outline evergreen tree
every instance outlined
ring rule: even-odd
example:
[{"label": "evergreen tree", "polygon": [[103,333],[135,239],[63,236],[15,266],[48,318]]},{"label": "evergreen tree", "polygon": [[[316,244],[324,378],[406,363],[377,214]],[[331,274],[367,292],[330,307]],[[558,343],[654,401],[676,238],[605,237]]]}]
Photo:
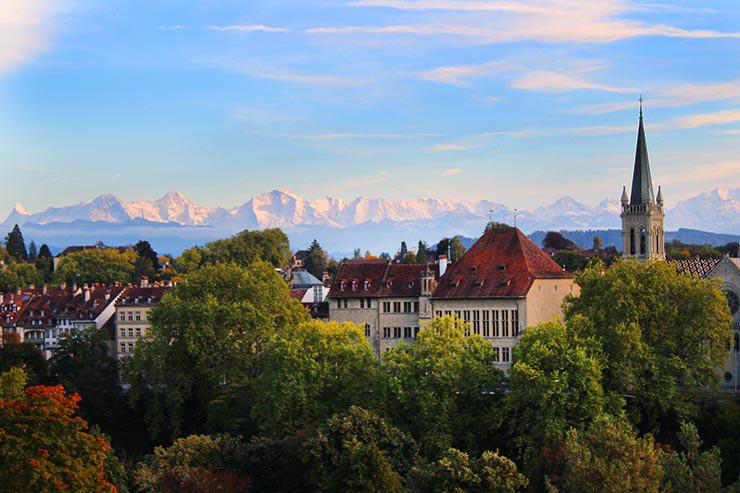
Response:
[{"label": "evergreen tree", "polygon": [[5,245],[8,252],[9,256],[16,260],[25,261],[28,259],[28,255],[22,233],[18,225],[16,223],[11,232],[5,237]]},{"label": "evergreen tree", "polygon": [[420,264],[426,264],[428,261],[427,251],[427,247],[425,243],[421,239],[418,244],[418,249],[417,253],[416,262]]},{"label": "evergreen tree", "polygon": [[34,241],[33,240],[29,243],[28,254],[28,260],[33,263],[36,260],[37,256],[37,248]]},{"label": "evergreen tree", "polygon": [[151,265],[154,272],[158,271],[159,264],[159,260],[157,252],[153,250],[149,242],[145,240],[139,240],[134,246],[134,250],[140,258],[146,259]]},{"label": "evergreen tree", "polygon": [[320,280],[322,279],[324,273],[327,269],[328,256],[315,238],[309,247],[307,257],[304,264],[307,271]]},{"label": "evergreen tree", "polygon": [[51,281],[53,270],[53,257],[49,248],[47,244],[42,244],[36,257],[35,263],[36,269],[43,275],[45,283]]}]

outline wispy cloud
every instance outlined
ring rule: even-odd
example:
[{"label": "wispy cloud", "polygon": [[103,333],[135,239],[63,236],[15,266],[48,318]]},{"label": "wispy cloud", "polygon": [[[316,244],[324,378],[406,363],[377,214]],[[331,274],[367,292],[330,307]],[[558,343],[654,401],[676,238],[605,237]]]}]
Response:
[{"label": "wispy cloud", "polygon": [[183,25],[181,25],[177,24],[179,25],[164,26],[160,26],[156,28],[159,30],[167,31],[178,30],[184,30],[189,29],[189,26]]},{"label": "wispy cloud", "polygon": [[353,178],[345,181],[341,183],[343,188],[359,188],[363,189],[368,186],[377,184],[385,182],[390,180],[391,176],[390,172],[384,171],[379,171],[376,175],[360,178]]},{"label": "wispy cloud", "polygon": [[370,133],[328,133],[324,134],[313,134],[299,135],[295,137],[311,140],[333,140],[356,139],[366,139],[370,140],[379,139],[403,139],[423,137],[437,137],[442,135],[440,134],[430,133],[392,134]]},{"label": "wispy cloud", "polygon": [[439,144],[428,147],[427,150],[433,152],[440,152],[459,151],[468,150],[480,147],[480,144],[470,143],[445,143],[443,144]]},{"label": "wispy cloud", "polygon": [[236,25],[224,26],[210,25],[206,27],[211,30],[223,32],[231,31],[242,32],[265,32],[272,33],[285,32],[289,31],[285,28],[267,26],[255,24],[256,25]]},{"label": "wispy cloud", "polygon": [[358,0],[349,3],[350,6],[365,7],[375,7],[388,8],[402,10],[441,10],[464,11],[502,11],[526,13],[539,12],[545,11],[540,7],[525,4],[521,2],[503,2],[465,1],[433,0],[410,1],[394,0]]},{"label": "wispy cloud", "polygon": [[447,177],[455,175],[461,173],[462,170],[459,168],[453,168],[442,171],[440,174],[441,177]]},{"label": "wispy cloud", "polygon": [[53,17],[64,9],[66,3],[52,0],[26,0],[14,1],[0,2],[0,74],[14,70],[28,62],[51,47],[51,39],[55,30]]},{"label": "wispy cloud", "polygon": [[631,88],[624,88],[601,84],[590,81],[583,77],[577,75],[573,75],[546,70],[534,70],[514,78],[511,84],[512,88],[527,90],[557,93],[575,90],[596,90],[619,93],[634,92],[637,90]]},{"label": "wispy cloud", "polygon": [[470,84],[470,79],[486,76],[493,76],[511,70],[512,66],[505,62],[499,62],[495,61],[477,65],[462,65],[437,67],[430,70],[419,72],[417,75],[419,79],[447,84],[461,86],[465,86]]},{"label": "wispy cloud", "polygon": [[691,115],[680,118],[676,121],[677,125],[684,128],[694,128],[711,125],[717,125],[740,122],[740,109],[731,109],[717,112]]},{"label": "wispy cloud", "polygon": [[258,63],[247,61],[232,61],[214,60],[207,63],[210,65],[233,70],[239,73],[252,77],[279,81],[289,83],[320,86],[345,86],[356,87],[369,85],[373,82],[369,79],[341,76],[304,73],[282,68],[267,66]]}]

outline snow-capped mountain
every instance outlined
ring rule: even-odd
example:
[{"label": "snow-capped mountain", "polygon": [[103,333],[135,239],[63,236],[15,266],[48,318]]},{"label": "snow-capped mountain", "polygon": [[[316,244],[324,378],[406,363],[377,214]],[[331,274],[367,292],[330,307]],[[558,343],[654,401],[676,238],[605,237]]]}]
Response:
[{"label": "snow-capped mountain", "polygon": [[[556,230],[620,229],[621,204],[618,199],[608,197],[594,207],[581,203],[571,197],[563,197],[548,205],[529,210],[516,210],[503,204],[489,201],[467,204],[430,198],[419,198],[415,200],[390,200],[378,198],[358,197],[352,200],[328,197],[311,202],[288,190],[274,190],[249,199],[240,206],[227,209],[202,207],[175,191],[151,202],[143,201],[124,202],[110,194],[102,195],[89,202],[63,207],[50,207],[43,211],[32,213],[17,203],[1,226],[10,229],[14,224],[27,225],[39,236],[55,234],[59,236],[93,231],[102,236],[104,232],[115,238],[144,237],[180,238],[184,241],[207,241],[232,234],[245,229],[283,228],[289,235],[292,243],[296,237],[301,244],[314,238],[332,238],[346,242],[341,248],[387,248],[372,245],[395,243],[398,237],[411,242],[415,238],[430,241],[454,234],[477,238],[489,220],[516,225],[525,232]],[[740,234],[740,189],[707,192],[678,203],[674,208],[666,211],[666,229],[686,228],[722,233]]]}]

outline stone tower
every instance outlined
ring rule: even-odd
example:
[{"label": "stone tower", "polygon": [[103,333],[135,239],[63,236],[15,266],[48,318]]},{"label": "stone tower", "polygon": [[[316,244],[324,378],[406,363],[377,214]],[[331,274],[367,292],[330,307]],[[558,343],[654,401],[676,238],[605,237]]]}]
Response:
[{"label": "stone tower", "polygon": [[640,110],[638,134],[631,190],[629,197],[624,186],[621,198],[622,214],[623,257],[636,259],[642,261],[649,259],[665,259],[664,242],[664,217],[662,192],[659,186],[657,196],[654,195],[651,176],[643,121],[642,98],[640,98]]}]

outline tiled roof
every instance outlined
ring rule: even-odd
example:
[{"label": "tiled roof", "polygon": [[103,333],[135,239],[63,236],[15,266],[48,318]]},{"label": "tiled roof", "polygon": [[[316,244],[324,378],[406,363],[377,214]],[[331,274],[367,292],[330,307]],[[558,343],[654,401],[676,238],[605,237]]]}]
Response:
[{"label": "tiled roof", "polygon": [[562,268],[519,230],[512,227],[497,227],[488,229],[480,239],[464,254],[460,260],[450,265],[445,275],[440,278],[437,288],[433,292],[432,298],[474,298],[521,297],[526,296],[535,279],[572,279],[573,276]]},{"label": "tiled roof", "polygon": [[720,261],[720,259],[702,259],[697,256],[692,258],[679,260],[671,259],[667,260],[669,264],[675,266],[678,272],[685,273],[697,278],[705,278]]},{"label": "tiled roof", "polygon": [[115,306],[155,305],[161,301],[162,296],[171,288],[167,286],[150,286],[146,287],[129,287],[117,302]]},{"label": "tiled roof", "polygon": [[301,301],[305,295],[308,290],[306,289],[291,289],[290,292],[290,297],[299,301]]},{"label": "tiled roof", "polygon": [[391,264],[387,260],[377,259],[354,259],[343,262],[332,284],[329,297],[334,298],[362,298],[370,296],[377,297],[418,297],[421,293],[421,276],[428,267],[436,278],[437,265],[409,264]]},{"label": "tiled roof", "polygon": [[322,285],[322,281],[318,280],[317,278],[307,271],[303,270],[297,270],[291,272],[291,283],[292,287],[297,289],[302,288],[308,288],[312,286],[318,285]]}]

